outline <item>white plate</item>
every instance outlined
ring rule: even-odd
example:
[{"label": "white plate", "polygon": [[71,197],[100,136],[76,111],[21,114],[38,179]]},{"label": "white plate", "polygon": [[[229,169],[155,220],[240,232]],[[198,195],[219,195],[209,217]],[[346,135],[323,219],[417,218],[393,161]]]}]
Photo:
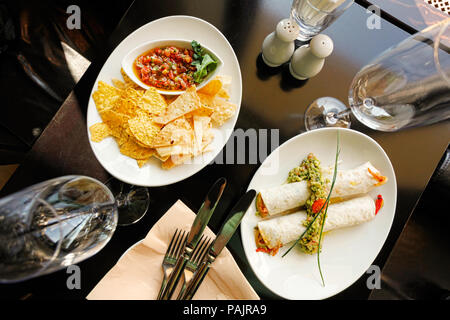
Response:
[{"label": "white plate", "polygon": [[297,136],[283,144],[268,157],[256,173],[248,188],[258,191],[264,188],[280,185],[285,182],[291,169],[299,165],[304,158],[312,151],[320,161],[323,167],[334,164],[335,158],[337,130],[340,130],[340,143],[341,149],[339,169],[350,169],[369,161],[390,180],[370,193],[374,200],[379,193],[384,197],[384,206],[373,221],[354,227],[332,231],[324,237],[323,248],[320,258],[325,281],[323,288],[318,268],[317,255],[307,255],[296,249],[292,250],[286,257],[281,258],[290,246],[283,247],[275,257],[262,253],[257,253],[253,230],[259,220],[255,214],[256,210],[253,204],[244,217],[241,226],[243,246],[250,265],[260,281],[270,290],[283,298],[296,300],[325,299],[339,293],[351,285],[367,271],[380,251],[389,233],[395,213],[397,193],[396,178],[391,162],[385,152],[373,139],[359,132],[347,129],[326,128],[311,131]]},{"label": "white plate", "polygon": [[219,128],[213,128],[215,138],[211,145],[212,151],[198,157],[191,163],[182,165],[167,171],[162,169],[159,160],[153,159],[144,168],[139,168],[135,160],[121,154],[117,145],[113,138],[108,138],[99,143],[90,142],[91,146],[96,157],[103,167],[114,177],[129,184],[150,187],[170,185],[188,178],[202,169],[213,160],[223,148],[232,133],[239,114],[242,95],[242,80],[239,64],[231,45],[219,30],[204,20],[188,16],[169,16],[149,23],[136,30],[120,43],[110,56],[100,72],[92,91],[87,113],[87,128],[101,121],[92,98],[92,93],[96,90],[99,80],[111,84],[111,78],[121,79],[120,69],[123,58],[128,54],[130,50],[144,43],[154,40],[175,38],[196,40],[216,53],[223,60],[223,66],[220,73],[232,77],[231,97],[230,101],[238,106],[235,116]]}]

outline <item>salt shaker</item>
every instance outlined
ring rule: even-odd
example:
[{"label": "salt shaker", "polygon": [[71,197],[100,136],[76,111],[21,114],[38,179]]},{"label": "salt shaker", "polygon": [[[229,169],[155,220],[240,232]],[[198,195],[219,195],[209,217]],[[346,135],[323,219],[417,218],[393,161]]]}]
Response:
[{"label": "salt shaker", "polygon": [[289,19],[283,19],[276,25],[276,30],[267,36],[264,41],[262,47],[262,56],[263,60],[267,65],[271,67],[275,67],[279,66],[284,63],[289,61],[293,54],[295,49],[295,45],[294,40],[298,37],[299,33],[299,27],[293,20]]},{"label": "salt shaker", "polygon": [[312,38],[310,44],[299,47],[293,54],[289,67],[290,72],[293,77],[300,80],[304,80],[315,76],[322,70],[325,60],[333,51],[333,42],[331,38],[326,35],[320,34]]}]

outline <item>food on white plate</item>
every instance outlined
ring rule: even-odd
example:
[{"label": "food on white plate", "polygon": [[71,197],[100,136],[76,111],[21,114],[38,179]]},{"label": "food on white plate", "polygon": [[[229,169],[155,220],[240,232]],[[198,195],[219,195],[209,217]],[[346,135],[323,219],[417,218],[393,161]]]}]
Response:
[{"label": "food on white plate", "polygon": [[[271,250],[275,250],[298,239],[306,230],[305,222],[307,218],[307,213],[305,209],[291,214],[285,215],[271,219],[260,221],[257,226],[258,239],[260,249],[265,247]],[[329,206],[323,232],[339,229],[356,225],[367,222],[375,218],[376,214],[376,207],[374,199],[366,195],[343,202],[332,204]]]},{"label": "food on white plate", "polygon": [[231,76],[217,76],[198,91],[195,85],[190,86],[179,96],[170,96],[162,95],[153,87],[147,90],[140,88],[122,71],[123,80],[113,79],[114,87],[102,81],[98,82],[98,88],[93,94],[93,99],[102,121],[90,127],[90,137],[93,142],[98,143],[109,137],[114,138],[121,153],[126,156],[134,159],[139,167],[143,167],[148,164],[153,157],[160,160],[162,168],[167,170],[185,163],[192,159],[212,150],[210,147],[214,139],[213,127],[219,127],[234,116],[238,106],[228,101],[230,98]]},{"label": "food on white plate", "polygon": [[[380,171],[368,162],[356,168],[349,170],[336,171],[336,180],[333,179],[335,170],[328,169],[323,170],[319,161],[312,152],[300,165],[290,171],[287,184],[261,191],[256,200],[257,214],[263,218],[270,216],[274,219],[259,222],[255,230],[255,238],[258,252],[264,252],[275,256],[280,248],[290,242],[296,240],[302,251],[308,254],[313,254],[319,251],[323,232],[362,223],[373,219],[383,205],[383,200],[380,194],[376,200],[366,195],[370,191],[387,182],[387,178],[381,175]],[[305,210],[292,214],[288,214],[292,210],[303,206]],[[283,212],[284,216],[277,218],[272,217]]]},{"label": "food on white plate", "polygon": [[217,68],[217,61],[212,55],[208,54],[202,46],[195,39],[191,43],[192,48],[183,48],[171,45],[156,47],[138,56],[133,63],[133,71],[140,81],[149,86],[166,91],[175,91],[184,90],[188,87],[202,83],[205,78]]},{"label": "food on white plate", "polygon": [[[335,185],[330,198],[345,197],[361,194],[365,194],[382,185],[387,182],[387,178],[381,175],[380,171],[373,166],[370,162],[367,162],[362,165],[350,170],[338,170]],[[323,178],[327,181],[332,181],[333,177],[333,167],[323,171]],[[327,192],[329,192],[331,183],[326,183]]]},{"label": "food on white plate", "polygon": [[304,206],[310,195],[310,190],[306,181],[300,181],[298,182],[285,184],[278,186],[261,190],[256,200],[257,210],[260,216],[265,217],[268,215],[274,215]]},{"label": "food on white plate", "polygon": [[[261,190],[257,197],[256,204],[258,214],[262,217],[273,216],[282,213],[290,212],[305,205],[311,195],[310,186],[312,184],[305,180],[305,176],[309,174],[305,168],[299,166],[291,171],[288,178],[289,183]],[[349,197],[368,193],[377,187],[387,182],[387,178],[381,175],[380,171],[373,166],[370,162],[366,163],[350,170],[338,170],[336,182],[331,196],[332,202],[336,202],[340,197],[344,199]],[[324,183],[324,192],[329,193],[333,176],[333,167],[320,172]]]}]

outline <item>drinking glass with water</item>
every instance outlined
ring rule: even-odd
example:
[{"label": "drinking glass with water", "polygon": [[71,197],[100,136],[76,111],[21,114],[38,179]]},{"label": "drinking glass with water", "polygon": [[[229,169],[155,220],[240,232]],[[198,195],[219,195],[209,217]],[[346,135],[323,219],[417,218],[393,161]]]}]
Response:
[{"label": "drinking glass with water", "polygon": [[307,41],[324,30],[342,14],[347,9],[351,6],[354,0],[294,0],[291,9],[291,18],[300,26],[300,32],[297,39],[303,41]]}]

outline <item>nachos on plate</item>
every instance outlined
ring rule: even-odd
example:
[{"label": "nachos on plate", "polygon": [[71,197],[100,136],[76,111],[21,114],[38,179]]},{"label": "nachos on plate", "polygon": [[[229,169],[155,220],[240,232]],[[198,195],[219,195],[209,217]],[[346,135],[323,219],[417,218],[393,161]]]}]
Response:
[{"label": "nachos on plate", "polygon": [[136,160],[139,167],[143,167],[154,157],[161,161],[162,168],[170,169],[206,152],[214,139],[213,127],[220,127],[236,113],[237,106],[229,101],[230,97],[231,78],[227,76],[219,76],[212,80],[205,86],[199,90],[194,85],[189,87],[185,92],[178,96],[163,96],[153,87],[147,90],[142,89],[136,84],[122,71],[123,80],[111,79],[112,86],[100,80],[97,90],[93,94],[93,99],[102,122],[93,125],[89,128],[91,141],[98,143],[109,137],[114,138],[122,154]]}]

